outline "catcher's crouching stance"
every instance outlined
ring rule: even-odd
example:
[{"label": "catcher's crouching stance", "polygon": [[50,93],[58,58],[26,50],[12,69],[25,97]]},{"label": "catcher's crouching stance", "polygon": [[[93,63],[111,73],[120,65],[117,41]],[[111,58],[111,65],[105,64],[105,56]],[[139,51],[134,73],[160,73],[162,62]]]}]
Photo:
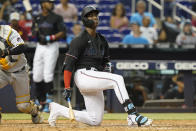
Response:
[{"label": "catcher's crouching stance", "polygon": [[21,38],[17,31],[11,28],[10,26],[6,25],[0,25],[0,88],[2,88],[9,84],[12,85],[13,88],[16,95],[16,105],[19,111],[26,113],[31,114],[33,123],[38,124],[38,123],[42,123],[43,119],[39,110],[38,106],[33,103],[35,102],[30,101],[30,94],[29,83],[28,70],[27,61],[24,54],[23,54],[25,50],[25,46],[24,42]]}]

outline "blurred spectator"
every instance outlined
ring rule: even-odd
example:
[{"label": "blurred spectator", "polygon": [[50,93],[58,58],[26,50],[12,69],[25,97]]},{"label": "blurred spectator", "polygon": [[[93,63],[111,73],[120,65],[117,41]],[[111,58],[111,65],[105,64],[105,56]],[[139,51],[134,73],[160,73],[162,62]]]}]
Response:
[{"label": "blurred spectator", "polygon": [[150,25],[148,26],[152,27],[156,27],[156,22],[154,17],[151,13],[147,12],[145,12],[146,8],[146,4],[145,1],[141,0],[138,1],[136,7],[137,5],[136,10],[137,8],[137,13],[134,13],[130,18],[130,23],[134,22],[138,22],[140,26],[144,25],[142,24],[142,20],[144,16],[148,16],[150,19]]},{"label": "blurred spectator", "polygon": [[196,16],[192,16],[192,24],[195,28],[196,26]]},{"label": "blurred spectator", "polygon": [[26,13],[22,14],[19,22],[19,26],[23,28],[27,31],[28,40],[30,41],[33,40],[32,32],[31,27],[32,29],[32,16],[30,12],[24,12]]},{"label": "blurred spectator", "polygon": [[120,3],[116,5],[112,12],[112,15],[110,19],[110,26],[114,29],[119,29],[119,31],[123,31],[122,30],[127,28],[129,23],[128,19],[125,14],[125,9],[122,3]]},{"label": "blurred spectator", "polygon": [[173,98],[182,99],[184,98],[184,88],[183,75],[179,73],[179,74],[173,76],[169,79],[166,79],[163,86],[162,91],[162,96],[159,97],[162,99],[175,99]]},{"label": "blurred spectator", "polygon": [[183,23],[183,24],[181,33],[177,36],[176,42],[178,45],[189,44],[196,44],[196,35],[192,30],[192,28],[191,21],[188,20]]},{"label": "blurred spectator", "polygon": [[60,0],[61,4],[60,2],[59,4],[55,6],[54,12],[57,14],[61,15],[63,18],[64,22],[77,22],[78,16],[77,17],[78,11],[74,4],[69,3],[68,4],[69,0]]},{"label": "blurred spectator", "polygon": [[150,18],[148,16],[144,16],[142,21],[143,25],[144,26],[140,27],[140,30],[142,34],[140,35],[145,38],[149,41],[150,44],[157,43],[158,37],[158,35],[156,29],[152,27],[149,27],[150,22]]},{"label": "blurred spectator", "polygon": [[171,16],[167,16],[165,21],[162,21],[162,27],[159,33],[159,37],[158,42],[167,42],[174,43],[176,40],[177,35],[179,34],[180,30],[177,23],[175,22]]},{"label": "blurred spectator", "polygon": [[82,31],[82,27],[79,23],[75,23],[72,28],[72,30],[73,34],[67,36],[66,43],[69,44],[70,44],[70,43],[75,36],[80,35],[78,34]]},{"label": "blurred spectator", "polygon": [[24,41],[27,41],[28,39],[27,35],[27,31],[22,27],[19,25],[20,15],[19,13],[15,12],[14,12],[10,14],[10,26],[17,31],[18,31],[18,32]]},{"label": "blurred spectator", "polygon": [[132,22],[134,23],[131,23],[132,34],[129,34],[124,37],[122,43],[127,44],[149,44],[148,40],[145,38],[141,36],[140,25],[136,22]]},{"label": "blurred spectator", "polygon": [[7,0],[3,2],[2,1],[2,5],[0,11],[0,19],[1,21],[5,21],[7,24],[9,21],[9,15],[13,12],[17,12],[17,9],[13,6],[20,0]]}]

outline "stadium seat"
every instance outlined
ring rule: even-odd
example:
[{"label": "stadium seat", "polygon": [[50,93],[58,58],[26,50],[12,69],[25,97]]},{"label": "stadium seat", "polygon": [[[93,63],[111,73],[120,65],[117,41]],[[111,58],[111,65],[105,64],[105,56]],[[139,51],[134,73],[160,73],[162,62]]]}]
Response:
[{"label": "stadium seat", "polygon": [[99,3],[99,5],[114,5],[118,3],[118,1],[116,0],[100,0]]},{"label": "stadium seat", "polygon": [[122,31],[121,32],[124,36],[128,34],[130,34],[131,30],[130,32],[130,29],[126,29]]},{"label": "stadium seat", "polygon": [[74,23],[70,22],[66,22],[63,24],[65,24],[67,32],[67,34],[72,34],[71,28],[72,28]]},{"label": "stadium seat", "polygon": [[95,4],[95,2],[94,1],[82,0],[76,0],[78,1],[74,4],[79,4],[79,5],[83,4],[84,5]]},{"label": "stadium seat", "polygon": [[65,22],[66,27],[70,27],[69,28],[73,26],[73,22]]},{"label": "stadium seat", "polygon": [[104,35],[112,34],[111,30],[109,29],[97,29],[98,32]]},{"label": "stadium seat", "polygon": [[114,43],[118,43],[122,41],[122,38],[119,36],[111,36],[107,38],[108,40],[108,42]]}]

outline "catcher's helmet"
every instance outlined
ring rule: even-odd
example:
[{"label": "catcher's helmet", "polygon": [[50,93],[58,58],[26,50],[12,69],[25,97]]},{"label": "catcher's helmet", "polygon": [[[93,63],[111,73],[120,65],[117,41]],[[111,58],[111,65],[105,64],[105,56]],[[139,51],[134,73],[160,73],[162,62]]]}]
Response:
[{"label": "catcher's helmet", "polygon": [[89,5],[85,7],[82,11],[81,18],[84,25],[85,26],[91,28],[92,28],[93,24],[94,26],[94,21],[93,20],[89,20],[87,17],[88,14],[92,12],[96,12],[98,15],[99,11],[99,10],[96,9],[96,7]]}]

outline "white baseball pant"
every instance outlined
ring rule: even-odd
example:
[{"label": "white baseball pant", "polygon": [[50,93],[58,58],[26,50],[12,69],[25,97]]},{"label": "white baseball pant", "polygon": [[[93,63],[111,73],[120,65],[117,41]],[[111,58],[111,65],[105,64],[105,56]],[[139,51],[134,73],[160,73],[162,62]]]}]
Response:
[{"label": "white baseball pant", "polygon": [[54,72],[57,60],[59,53],[59,46],[57,42],[55,42],[47,45],[43,45],[37,44],[37,45],[34,57],[33,64],[33,79],[35,82],[39,82],[43,81],[47,83],[53,81]]},{"label": "white baseball pant", "polygon": [[[127,98],[128,99],[130,98],[129,97],[125,86],[123,77],[120,75],[110,73],[106,72],[95,71],[93,70],[80,69],[75,72],[74,80],[77,86],[82,94],[84,98],[86,109],[86,111],[78,111],[74,110],[74,113],[76,121],[77,121],[91,125],[99,125],[101,122],[103,117],[104,111],[104,101],[103,90],[112,89],[114,89],[116,95],[120,103],[123,104]],[[59,109],[61,116],[63,116],[67,118],[69,118],[69,108],[60,105],[61,109]]]}]

